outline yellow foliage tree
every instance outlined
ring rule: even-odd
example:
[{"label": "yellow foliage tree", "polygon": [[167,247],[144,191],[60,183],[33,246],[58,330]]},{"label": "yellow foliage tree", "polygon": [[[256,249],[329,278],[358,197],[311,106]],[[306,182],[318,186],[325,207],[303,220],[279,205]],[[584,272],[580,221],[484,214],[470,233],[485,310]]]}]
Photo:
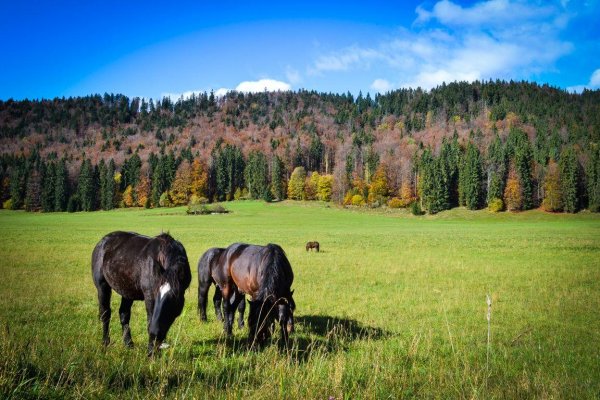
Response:
[{"label": "yellow foliage tree", "polygon": [[406,207],[415,200],[414,196],[413,195],[413,190],[412,185],[409,179],[404,179],[400,188],[400,199],[402,202],[402,207]]},{"label": "yellow foliage tree", "polygon": [[315,170],[310,176],[306,178],[305,183],[304,192],[304,196],[305,200],[313,200],[317,199],[318,185],[319,180],[321,176]]},{"label": "yellow foliage tree", "polygon": [[123,193],[123,205],[126,207],[131,207],[135,205],[135,200],[133,194],[133,189],[131,185],[128,185],[125,189]]},{"label": "yellow foliage tree", "polygon": [[522,209],[523,203],[522,185],[517,173],[516,172],[513,164],[511,163],[509,170],[509,175],[507,180],[505,189],[504,194],[504,203],[508,211],[517,211]]},{"label": "yellow foliage tree", "polygon": [[550,160],[544,182],[544,198],[542,204],[543,209],[550,212],[555,212],[560,211],[564,208],[562,188],[560,178],[560,173],[558,165],[554,160]]},{"label": "yellow foliage tree", "polygon": [[190,164],[184,161],[180,165],[176,172],[175,178],[168,196],[170,199],[173,206],[183,205],[187,204],[192,193],[192,168]]},{"label": "yellow foliage tree", "polygon": [[295,200],[302,200],[304,197],[304,188],[305,184],[306,172],[303,167],[296,167],[293,172],[288,183],[288,198]]},{"label": "yellow foliage tree", "polygon": [[368,202],[371,203],[378,201],[382,203],[384,202],[389,193],[388,181],[385,167],[384,165],[380,165],[375,172],[371,180],[371,184],[369,185]]},{"label": "yellow foliage tree", "polygon": [[145,207],[150,195],[150,182],[149,177],[145,174],[141,173],[138,183],[136,187],[136,193],[137,205],[141,207]]},{"label": "yellow foliage tree", "polygon": [[317,196],[319,200],[328,202],[331,201],[333,188],[333,175],[320,175],[318,183],[318,191]]},{"label": "yellow foliage tree", "polygon": [[201,197],[207,197],[208,172],[206,166],[201,162],[197,159],[195,159],[191,167],[191,190],[192,194]]}]

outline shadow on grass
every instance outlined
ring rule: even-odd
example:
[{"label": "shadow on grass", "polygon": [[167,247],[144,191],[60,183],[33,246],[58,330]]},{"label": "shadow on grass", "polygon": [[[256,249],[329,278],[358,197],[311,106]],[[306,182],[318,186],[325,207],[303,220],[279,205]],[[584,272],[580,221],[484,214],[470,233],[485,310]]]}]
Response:
[{"label": "shadow on grass", "polygon": [[279,352],[288,354],[292,359],[298,362],[304,362],[314,356],[325,356],[345,351],[356,341],[377,340],[387,337],[391,334],[381,328],[366,326],[355,320],[324,315],[304,315],[295,317],[296,332],[290,335],[288,346],[284,345],[280,338],[279,327],[275,328],[271,338],[264,345],[251,347],[247,340],[247,329],[242,337],[237,336],[231,337],[220,336],[211,339],[194,342],[189,355],[193,357],[204,356],[214,356],[218,353],[231,356],[249,351],[262,352],[265,348],[277,344]]}]

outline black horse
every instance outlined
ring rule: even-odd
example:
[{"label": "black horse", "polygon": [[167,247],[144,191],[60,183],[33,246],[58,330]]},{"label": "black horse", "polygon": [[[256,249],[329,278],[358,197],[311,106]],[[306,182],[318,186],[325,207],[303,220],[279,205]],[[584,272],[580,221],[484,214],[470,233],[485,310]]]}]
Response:
[{"label": "black horse", "polygon": [[236,243],[231,245],[216,257],[212,268],[211,275],[217,285],[221,288],[225,309],[224,327],[227,334],[231,334],[235,309],[246,293],[251,297],[248,321],[249,329],[249,343],[261,344],[269,337],[273,323],[277,319],[281,327],[282,339],[286,345],[288,341],[288,334],[293,331],[293,313],[295,309],[295,304],[291,287],[294,278],[291,266],[282,248],[274,243],[263,246]]},{"label": "black horse", "polygon": [[164,233],[152,238],[129,232],[114,232],[103,237],[94,249],[92,256],[92,275],[98,294],[100,318],[103,324],[103,342],[105,346],[110,343],[109,332],[111,288],[122,296],[119,312],[123,333],[123,339],[126,346],[133,346],[129,325],[132,304],[134,300],[144,300],[146,308],[149,338],[148,355],[152,355],[160,347],[176,317],[180,315],[184,305],[184,293],[191,283],[191,272],[185,248],[168,234]]},{"label": "black horse", "polygon": [[[197,269],[198,273],[198,310],[202,321],[207,321],[207,313],[206,315],[208,292],[211,285],[215,283],[215,292],[213,296],[213,303],[217,320],[223,321],[223,310],[225,307],[222,303],[222,293],[220,287],[216,285],[213,277],[212,272],[217,261],[221,254],[227,250],[223,248],[209,248],[201,257],[198,263]],[[239,313],[238,320],[238,326],[241,330],[244,326],[245,301],[241,300],[238,305],[237,309]]]}]

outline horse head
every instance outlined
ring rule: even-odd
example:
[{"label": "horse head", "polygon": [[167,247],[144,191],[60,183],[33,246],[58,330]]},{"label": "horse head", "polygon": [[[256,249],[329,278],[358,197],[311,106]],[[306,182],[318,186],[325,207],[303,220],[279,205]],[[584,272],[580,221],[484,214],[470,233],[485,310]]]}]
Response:
[{"label": "horse head", "polygon": [[181,314],[184,304],[184,294],[191,281],[191,273],[189,264],[185,250],[179,242],[172,240],[172,243],[164,249],[165,253],[162,258],[164,271],[157,285],[153,312],[149,327],[150,343],[149,354],[151,354],[162,344],[165,339],[169,329],[177,317]]},{"label": "horse head", "polygon": [[294,290],[291,290],[289,296],[284,297],[279,303],[278,306],[278,320],[281,326],[282,330],[285,329],[289,334],[293,333],[294,329],[294,319],[293,314],[295,310],[296,306],[293,297]]}]

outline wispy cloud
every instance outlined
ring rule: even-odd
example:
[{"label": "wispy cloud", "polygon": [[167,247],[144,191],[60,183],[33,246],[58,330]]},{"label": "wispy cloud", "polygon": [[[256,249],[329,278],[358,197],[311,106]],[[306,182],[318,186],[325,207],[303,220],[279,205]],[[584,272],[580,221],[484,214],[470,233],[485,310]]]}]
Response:
[{"label": "wispy cloud", "polygon": [[567,87],[567,91],[568,91],[576,93],[580,93],[585,89],[589,89],[591,90],[600,88],[600,68],[598,69],[597,69],[593,72],[587,85],[582,85],[584,84]]},{"label": "wispy cloud", "polygon": [[394,87],[391,83],[384,79],[378,79],[374,80],[370,87],[374,90],[380,93],[384,93],[389,91]]},{"label": "wispy cloud", "polygon": [[318,57],[307,70],[307,74],[318,75],[336,71],[359,70],[369,70],[374,65],[386,67],[389,75],[373,86],[383,88],[383,82],[396,82],[395,87],[420,87],[429,89],[444,82],[459,80],[471,81],[492,78],[523,79],[552,69],[559,58],[571,52],[574,46],[560,38],[560,33],[564,29],[569,17],[563,8],[542,3],[530,4],[516,0],[493,0],[478,2],[469,7],[463,7],[448,0],[436,2],[430,10],[420,5],[416,10],[417,18],[410,29],[401,29],[395,37],[372,47],[355,45]]}]

